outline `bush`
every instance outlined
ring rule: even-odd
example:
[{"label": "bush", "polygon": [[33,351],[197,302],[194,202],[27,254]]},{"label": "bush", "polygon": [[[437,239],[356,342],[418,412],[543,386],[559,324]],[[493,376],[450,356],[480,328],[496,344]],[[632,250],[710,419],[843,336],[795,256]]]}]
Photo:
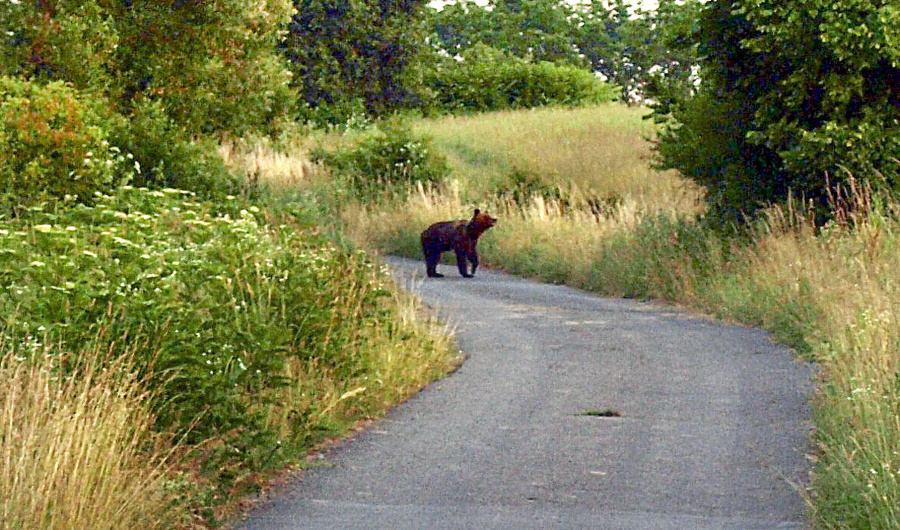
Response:
[{"label": "bush", "polygon": [[500,183],[494,190],[495,196],[501,199],[507,199],[519,207],[526,206],[536,195],[545,200],[565,202],[559,187],[549,185],[536,173],[526,169],[514,168],[509,174],[506,180]]},{"label": "bush", "polygon": [[53,342],[74,350],[94,344],[99,336],[108,338],[112,355],[129,344],[141,369],[157,377],[155,385],[164,389],[155,404],[160,428],[189,429],[189,440],[196,441],[244,428],[254,437],[266,434],[255,405],[245,395],[279,386],[288,357],[315,358],[322,369],[332,370],[338,378],[355,374],[367,360],[345,355],[358,320],[336,325],[334,312],[347,310],[345,302],[355,309],[354,317],[363,320],[377,314],[377,288],[344,292],[347,280],[358,286],[371,285],[371,268],[360,255],[347,254],[292,229],[279,230],[264,223],[260,213],[246,210],[237,199],[217,206],[218,214],[203,204],[183,200],[187,193],[174,190],[163,192],[125,188],[118,197],[102,197],[94,207],[80,206],[57,213],[39,211],[0,230],[0,308],[6,322],[4,339],[9,343]]},{"label": "bush", "polygon": [[616,90],[602,81],[589,71],[581,68],[544,62],[534,63],[479,44],[467,51],[460,62],[446,61],[426,74],[426,84],[435,91],[437,104],[442,108],[451,111],[473,111],[477,112],[506,109],[527,108],[550,105],[576,106],[610,101],[616,97]]},{"label": "bush", "polygon": [[42,85],[0,76],[0,191],[4,208],[16,210],[42,200],[62,199],[67,195],[90,201],[96,192],[108,192],[133,178],[138,168],[131,154],[124,152],[111,141],[111,133],[124,121],[103,110],[109,105],[105,100],[80,93],[66,84],[58,82]]},{"label": "bush", "polygon": [[360,199],[374,199],[384,194],[403,193],[420,183],[440,183],[450,171],[444,156],[439,154],[431,147],[429,139],[417,137],[407,128],[396,124],[389,124],[380,128],[373,129],[355,146],[349,149],[337,149],[330,151],[319,149],[313,151],[311,157],[314,162],[322,162],[336,175],[344,179],[353,194]]},{"label": "bush", "polygon": [[173,188],[189,190],[207,198],[223,198],[228,195],[236,195],[241,189],[241,180],[239,176],[230,172],[221,157],[216,152],[217,145],[211,140],[191,140],[179,126],[168,116],[159,103],[145,100],[134,109],[129,125],[118,132],[118,140],[140,163],[141,172],[132,180],[136,187],[145,186],[155,188]]},{"label": "bush", "polygon": [[133,110],[131,121],[108,111],[109,103],[104,99],[78,91],[65,83],[55,82],[44,85],[10,78],[0,78],[0,192],[3,196],[2,207],[19,212],[22,208],[46,200],[59,200],[68,197],[90,203],[96,192],[108,193],[129,182],[137,186],[166,187],[192,190],[206,197],[222,197],[240,192],[240,178],[228,171],[211,142],[191,141],[157,104],[146,100]]},{"label": "bush", "polygon": [[[238,198],[211,203],[196,202],[193,194],[178,190],[147,190],[124,186],[113,196],[98,196],[93,205],[75,204],[65,208],[32,207],[25,217],[0,221],[0,345],[14,345],[17,361],[52,359],[53,377],[71,376],[90,352],[100,371],[111,371],[126,358],[128,371],[146,392],[154,428],[182,445],[174,456],[179,470],[166,485],[182,504],[203,504],[198,515],[215,522],[217,504],[250,492],[265,472],[300,457],[325,436],[344,430],[356,419],[374,416],[449,368],[453,358],[447,342],[416,324],[415,306],[403,307],[385,270],[375,266],[365,253],[338,248],[313,228],[306,229],[291,215],[257,208]],[[0,438],[0,454],[16,441],[16,424],[11,438]],[[45,449],[39,442],[30,449],[37,454]]]},{"label": "bush", "polygon": [[227,131],[239,134],[266,129],[289,110],[291,94],[288,87],[290,75],[276,49],[293,9],[290,0],[272,0],[250,4],[244,0],[220,0],[216,2],[112,2],[93,0],[56,0],[52,3],[0,2],[0,31],[4,43],[0,51],[0,73],[43,80],[66,81],[80,90],[101,93],[113,103],[114,111],[126,115],[146,97],[159,101],[166,114],[191,135],[209,134]]},{"label": "bush", "polygon": [[677,169],[709,189],[713,207],[712,214],[733,221],[752,216],[769,203],[785,201],[791,195],[805,197],[817,206],[821,222],[829,215],[828,198],[838,185],[847,186],[850,175],[866,175],[877,190],[900,188],[900,93],[896,27],[900,27],[900,11],[884,2],[807,0],[785,3],[756,0],[721,0],[705,3],[692,43],[698,45],[703,59],[701,91],[692,98],[677,97],[657,109],[657,114],[672,119],[668,132],[662,135],[661,153],[664,167]]},{"label": "bush", "polygon": [[614,293],[627,297],[645,298],[660,298],[673,301],[695,300],[704,287],[703,283],[724,261],[725,248],[722,241],[695,223],[682,220],[675,220],[665,214],[643,219],[633,230],[614,234],[603,242],[602,259],[595,261],[592,266],[587,287],[601,292],[613,284],[619,291]]}]

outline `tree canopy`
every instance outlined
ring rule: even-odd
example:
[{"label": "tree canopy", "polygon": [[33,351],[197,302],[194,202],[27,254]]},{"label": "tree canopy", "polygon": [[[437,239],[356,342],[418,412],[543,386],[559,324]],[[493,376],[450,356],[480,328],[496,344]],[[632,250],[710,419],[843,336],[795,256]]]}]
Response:
[{"label": "tree canopy", "polygon": [[683,32],[683,26],[694,23],[699,4],[697,0],[678,1],[664,0],[653,10],[635,10],[626,0],[573,2],[553,0],[492,0],[483,6],[471,1],[464,0],[431,12],[432,44],[449,55],[463,55],[478,44],[486,45],[518,57],[537,62],[546,61],[589,69],[622,87],[626,98],[638,99],[657,89],[661,76],[684,83],[689,78],[695,61],[690,48],[672,46],[671,41]]},{"label": "tree canopy", "polygon": [[[293,85],[299,92],[300,98],[308,107],[346,107],[358,100],[369,113],[378,114],[398,108],[418,105],[422,96],[421,77],[421,54],[424,47],[422,24],[426,0],[294,0],[296,12],[289,26],[289,35],[283,46],[294,76]],[[339,116],[347,109],[333,108],[329,110]]]},{"label": "tree canopy", "polygon": [[[193,139],[205,135],[227,132],[240,135],[250,131],[267,131],[285,117],[292,102],[287,65],[277,48],[293,9],[289,0],[220,0],[213,2],[190,0],[38,0],[26,2],[0,1],[0,76],[19,81],[0,84],[0,97],[8,111],[0,115],[0,139],[5,147],[22,156],[52,147],[44,156],[69,162],[64,168],[36,163],[31,159],[17,161],[30,169],[33,182],[61,179],[53,188],[64,190],[66,178],[77,180],[84,174],[78,153],[98,153],[98,148],[108,144],[135,158],[141,171],[132,180],[137,184],[177,186],[210,191],[217,189],[233,192],[236,181],[221,164]],[[92,143],[77,148],[62,139],[47,145],[46,136],[62,138],[73,130],[74,103],[80,108],[96,110],[84,126]],[[35,130],[43,131],[44,138],[29,133],[18,116],[31,111]],[[52,108],[28,110],[38,100]],[[85,189],[78,196],[91,196]]]},{"label": "tree canopy", "polygon": [[4,45],[0,49],[0,75],[10,75],[32,80],[63,81],[70,83],[77,89],[105,97],[124,115],[148,100],[158,102],[168,116],[191,134],[227,130],[239,132],[264,125],[284,103],[289,75],[275,48],[292,8],[289,0],[220,0],[216,2],[173,0],[40,0],[31,2],[0,2],[0,28],[3,32]]},{"label": "tree canopy", "polygon": [[690,42],[700,48],[702,84],[698,94],[670,101],[657,112],[669,125],[659,147],[664,166],[678,169],[708,188],[714,215],[729,219],[743,219],[770,202],[785,200],[791,193],[811,201],[825,211],[830,193],[851,175],[871,182],[876,188],[896,190],[900,181],[900,9],[895,2],[874,0],[719,0],[705,5]]}]

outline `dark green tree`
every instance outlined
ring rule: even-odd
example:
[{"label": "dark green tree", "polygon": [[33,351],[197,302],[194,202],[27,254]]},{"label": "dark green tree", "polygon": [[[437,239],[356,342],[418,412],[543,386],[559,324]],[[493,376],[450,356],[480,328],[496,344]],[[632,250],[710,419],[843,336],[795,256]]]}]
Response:
[{"label": "dark green tree", "polygon": [[293,84],[300,93],[301,100],[310,108],[332,107],[340,119],[341,110],[335,107],[352,108],[354,101],[361,101],[368,113],[379,114],[398,108],[420,106],[423,102],[420,75],[420,61],[424,48],[423,23],[425,0],[294,0],[296,9],[284,47],[294,75]]},{"label": "dark green tree", "polygon": [[879,188],[896,190],[900,177],[900,8],[895,2],[862,0],[827,1],[822,0],[722,0],[706,4],[693,37],[702,57],[702,85],[696,96],[675,98],[658,109],[658,116],[669,124],[659,147],[663,166],[680,170],[708,188],[713,214],[724,219],[742,220],[769,203],[784,200],[792,193],[810,200],[825,214],[829,193],[851,175],[870,182]]}]

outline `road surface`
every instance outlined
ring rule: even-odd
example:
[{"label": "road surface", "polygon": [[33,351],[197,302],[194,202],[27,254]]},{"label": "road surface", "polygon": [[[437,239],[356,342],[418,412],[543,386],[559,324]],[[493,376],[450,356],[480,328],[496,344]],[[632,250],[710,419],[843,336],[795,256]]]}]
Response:
[{"label": "road surface", "polygon": [[566,287],[542,284],[483,269],[472,279],[463,279],[445,265],[446,279],[425,279],[422,262],[388,258],[397,275],[455,326],[458,343],[469,358],[455,374],[429,387],[362,434],[328,451],[322,465],[307,469],[257,507],[239,527],[246,529],[740,529],[807,528],[807,511],[803,496],[809,473],[810,395],[812,388],[810,369],[762,331],[719,323],[653,303],[603,298]]}]

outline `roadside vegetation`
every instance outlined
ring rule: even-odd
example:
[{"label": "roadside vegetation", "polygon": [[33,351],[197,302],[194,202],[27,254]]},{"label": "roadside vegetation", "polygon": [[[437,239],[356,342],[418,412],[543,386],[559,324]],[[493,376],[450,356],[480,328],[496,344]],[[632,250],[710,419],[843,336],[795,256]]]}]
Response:
[{"label": "roadside vegetation", "polygon": [[384,269],[363,252],[340,247],[282,210],[258,207],[235,197],[216,204],[194,201],[189,191],[124,188],[109,196],[95,196],[93,206],[32,207],[19,218],[4,220],[0,226],[1,278],[6,287],[0,300],[3,305],[2,424],[4,482],[16,495],[3,495],[3,522],[14,527],[43,527],[39,519],[56,528],[119,527],[124,514],[149,526],[188,526],[221,520],[229,502],[260,487],[260,474],[296,461],[326,436],[340,434],[358,420],[376,416],[454,366],[456,358],[444,328],[421,319],[414,301],[399,292]]},{"label": "roadside vegetation", "polygon": [[465,117],[449,117],[415,122],[412,127],[445,156],[453,172],[443,182],[422,184],[387,201],[347,202],[342,210],[343,230],[364,247],[420,258],[418,232],[433,221],[465,217],[476,206],[499,218],[498,224],[480,243],[483,264],[542,280],[569,284],[607,295],[659,299],[702,311],[726,320],[763,327],[797,350],[800,360],[815,361],[818,383],[810,457],[815,463],[810,489],[801,492],[809,501],[816,528],[894,528],[900,521],[900,463],[898,459],[900,386],[897,381],[900,340],[896,318],[899,280],[894,264],[900,259],[900,204],[852,178],[832,197],[833,220],[822,226],[815,225],[816,212],[797,199],[768,209],[750,226],[724,231],[704,216],[702,189],[672,172],[655,172],[650,166],[652,122],[640,119],[648,111],[613,104],[594,108],[507,112]]}]

